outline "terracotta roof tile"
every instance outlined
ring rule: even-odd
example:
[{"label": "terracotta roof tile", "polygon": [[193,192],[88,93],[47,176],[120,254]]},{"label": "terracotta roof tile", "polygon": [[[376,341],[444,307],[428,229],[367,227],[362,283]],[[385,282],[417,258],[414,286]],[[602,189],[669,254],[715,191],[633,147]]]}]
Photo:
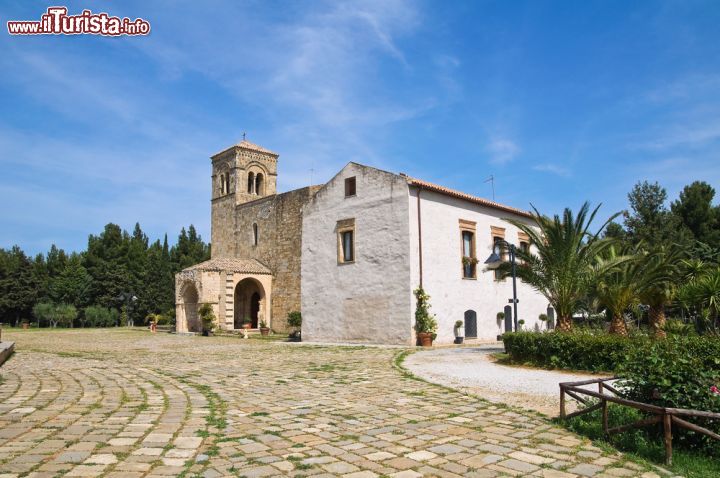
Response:
[{"label": "terracotta roof tile", "polygon": [[258,145],[250,142],[246,140],[242,140],[242,141],[225,149],[215,154],[211,157],[214,157],[226,152],[236,147],[239,148],[258,152],[272,155],[278,158],[279,154]]},{"label": "terracotta roof tile", "polygon": [[279,156],[278,154],[265,148],[250,142],[246,140],[244,140],[234,145],[241,148],[255,151],[274,155]]},{"label": "terracotta roof tile", "polygon": [[492,208],[519,215],[525,217],[531,218],[534,216],[528,211],[526,211],[485,199],[422,180],[401,174],[407,180],[408,184],[416,186],[421,188],[460,199],[466,200],[470,202]]},{"label": "terracotta roof tile", "polygon": [[192,266],[183,270],[186,271],[198,270],[203,271],[226,271],[253,274],[273,274],[268,268],[258,261],[253,259],[216,258]]}]

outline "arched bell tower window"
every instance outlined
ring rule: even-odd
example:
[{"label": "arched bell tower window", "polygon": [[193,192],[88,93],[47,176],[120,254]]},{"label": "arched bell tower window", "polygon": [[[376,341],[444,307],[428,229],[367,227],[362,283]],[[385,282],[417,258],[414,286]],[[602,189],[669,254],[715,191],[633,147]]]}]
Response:
[{"label": "arched bell tower window", "polygon": [[258,226],[255,222],[252,226],[252,242],[253,246],[257,246],[259,237],[258,230]]},{"label": "arched bell tower window", "polygon": [[220,194],[222,195],[226,193],[225,187],[226,183],[225,180],[225,176],[226,175],[222,174],[220,176]]},{"label": "arched bell tower window", "polygon": [[229,174],[225,174],[225,182],[224,186],[225,190],[225,193],[228,194],[230,193],[230,174],[228,173]]},{"label": "arched bell tower window", "polygon": [[255,183],[255,174],[251,172],[248,175],[247,193],[252,194],[256,191],[254,191]]},{"label": "arched bell tower window", "polygon": [[255,194],[260,195],[264,195],[264,181],[263,174],[259,173],[257,173],[255,180]]}]

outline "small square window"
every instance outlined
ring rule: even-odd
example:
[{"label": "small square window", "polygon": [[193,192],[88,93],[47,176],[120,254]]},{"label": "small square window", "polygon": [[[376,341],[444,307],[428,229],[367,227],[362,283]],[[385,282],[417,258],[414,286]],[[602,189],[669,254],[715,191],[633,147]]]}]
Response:
[{"label": "small square window", "polygon": [[357,195],[356,194],[356,177],[345,178],[345,197],[349,197]]}]

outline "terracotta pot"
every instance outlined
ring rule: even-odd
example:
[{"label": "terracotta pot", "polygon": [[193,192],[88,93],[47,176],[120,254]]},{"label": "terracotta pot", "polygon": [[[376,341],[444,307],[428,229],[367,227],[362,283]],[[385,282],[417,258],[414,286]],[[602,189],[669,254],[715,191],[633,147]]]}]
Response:
[{"label": "terracotta pot", "polygon": [[421,346],[426,347],[431,347],[432,345],[433,338],[431,333],[417,333],[418,337],[420,341]]},{"label": "terracotta pot", "polygon": [[264,336],[268,336],[269,334],[270,328],[264,327],[265,328],[260,328],[261,335]]},{"label": "terracotta pot", "polygon": [[23,330],[27,330],[29,328],[29,324],[27,323],[22,323],[22,328]]},{"label": "terracotta pot", "polygon": [[248,330],[251,329],[251,324],[249,323],[245,324],[243,324],[242,327],[243,328]]}]

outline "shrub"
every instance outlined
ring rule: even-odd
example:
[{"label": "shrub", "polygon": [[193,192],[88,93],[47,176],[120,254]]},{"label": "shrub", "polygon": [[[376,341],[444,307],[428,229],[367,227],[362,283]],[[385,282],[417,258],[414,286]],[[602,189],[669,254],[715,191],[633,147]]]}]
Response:
[{"label": "shrub", "polygon": [[543,367],[598,371],[610,371],[615,370],[616,366],[623,361],[627,353],[631,341],[626,338],[604,334],[597,334],[586,331],[578,331],[571,333],[565,333],[547,332],[543,333],[531,332],[510,332],[503,335],[504,348],[514,362],[529,363]]},{"label": "shrub", "polygon": [[293,311],[288,313],[287,318],[287,326],[297,329],[301,328],[302,322],[302,317],[301,312],[297,311]]},{"label": "shrub", "polygon": [[299,340],[301,336],[302,317],[301,312],[297,311],[290,311],[287,316],[287,325],[294,330],[289,334],[291,338]]},{"label": "shrub", "polygon": [[[627,359],[617,369],[622,378],[618,385],[626,398],[663,407],[694,409],[720,413],[720,394],[714,392],[712,388],[720,386],[720,340],[709,337],[686,337],[674,336],[664,340],[646,341],[629,348]],[[698,434],[678,428],[674,433],[677,437],[679,445],[689,448],[702,448],[720,457],[720,442],[707,440]],[[720,420],[707,420],[691,418],[689,420],[720,434]]]},{"label": "shrub", "polygon": [[434,315],[430,313],[430,296],[426,293],[422,287],[418,287],[414,292],[416,299],[415,322],[415,331],[418,333],[428,333],[432,334],[434,339],[436,335],[438,325]]},{"label": "shrub", "polygon": [[210,332],[214,329],[216,316],[211,305],[206,303],[199,308],[198,313],[202,323],[203,332]]},{"label": "shrub", "polygon": [[84,309],[83,312],[87,325],[91,327],[111,327],[116,325],[118,318],[117,310],[105,308],[100,306],[89,306]]}]

